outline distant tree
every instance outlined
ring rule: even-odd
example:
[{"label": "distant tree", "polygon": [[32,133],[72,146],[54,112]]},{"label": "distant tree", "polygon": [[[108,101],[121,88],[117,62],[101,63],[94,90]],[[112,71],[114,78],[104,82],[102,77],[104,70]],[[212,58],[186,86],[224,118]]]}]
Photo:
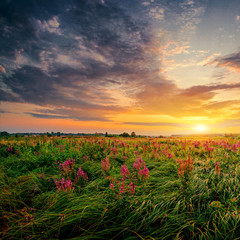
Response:
[{"label": "distant tree", "polygon": [[120,135],[120,136],[125,137],[129,137],[131,136],[127,133],[125,132],[121,134]]},{"label": "distant tree", "polygon": [[62,133],[58,132],[56,134],[58,137],[62,135],[60,134]]},{"label": "distant tree", "polygon": [[131,135],[131,137],[136,137],[136,133],[134,132],[132,132]]},{"label": "distant tree", "polygon": [[105,135],[105,137],[108,137],[108,132],[106,132]]},{"label": "distant tree", "polygon": [[47,137],[52,137],[53,135],[51,133],[47,132]]},{"label": "distant tree", "polygon": [[4,131],[3,130],[0,134],[2,136],[9,136],[10,134],[8,132]]},{"label": "distant tree", "polygon": [[15,135],[16,138],[19,138],[20,136],[19,132],[18,134],[17,132]]}]

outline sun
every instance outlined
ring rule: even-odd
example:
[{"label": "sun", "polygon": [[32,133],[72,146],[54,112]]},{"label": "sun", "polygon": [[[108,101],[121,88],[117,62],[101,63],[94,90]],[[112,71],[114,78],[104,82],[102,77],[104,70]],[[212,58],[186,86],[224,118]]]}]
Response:
[{"label": "sun", "polygon": [[196,126],[195,129],[200,132],[203,132],[207,130],[207,127],[204,125],[200,125],[200,124]]}]

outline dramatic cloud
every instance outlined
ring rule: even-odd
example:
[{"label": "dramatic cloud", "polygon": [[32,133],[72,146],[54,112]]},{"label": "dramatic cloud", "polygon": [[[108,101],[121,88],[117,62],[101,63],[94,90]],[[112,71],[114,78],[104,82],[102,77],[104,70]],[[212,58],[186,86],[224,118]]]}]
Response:
[{"label": "dramatic cloud", "polygon": [[[117,116],[123,114],[156,114],[172,116],[178,118],[192,116],[208,116],[212,117],[219,113],[221,105],[228,117],[232,114],[236,114],[237,96],[233,99],[217,99],[218,94],[238,90],[240,86],[235,79],[231,82],[225,73],[214,70],[214,63],[218,67],[224,66],[240,72],[239,52],[221,57],[219,57],[220,49],[206,49],[207,44],[200,47],[194,46],[204,35],[200,34],[203,27],[208,28],[201,25],[202,19],[208,19],[213,15],[207,15],[211,6],[207,1],[198,0],[164,1],[144,1],[132,0],[130,5],[129,0],[54,0],[50,1],[20,0],[1,0],[0,5],[0,29],[1,33],[0,42],[0,103],[18,103],[35,105],[37,109],[23,110],[24,116],[45,119],[69,119],[77,121],[98,121],[110,123],[114,122],[139,126],[160,126],[185,127],[176,123],[166,123],[161,119],[154,123],[123,120],[118,120]],[[184,72],[187,67],[199,67],[200,84],[195,73],[188,73],[191,77],[186,79],[186,75],[179,73],[178,68]],[[233,12],[231,16],[235,19],[238,13]],[[212,5],[217,6],[217,1],[213,1]],[[220,33],[218,25],[215,30]],[[217,79],[219,83],[213,83]]]}]

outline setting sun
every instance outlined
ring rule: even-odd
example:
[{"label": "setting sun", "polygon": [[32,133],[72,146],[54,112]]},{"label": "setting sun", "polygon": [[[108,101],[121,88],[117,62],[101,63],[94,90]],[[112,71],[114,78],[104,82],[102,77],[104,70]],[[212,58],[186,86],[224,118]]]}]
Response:
[{"label": "setting sun", "polygon": [[208,128],[204,125],[197,125],[195,128],[197,131],[202,132],[206,131],[207,129]]}]

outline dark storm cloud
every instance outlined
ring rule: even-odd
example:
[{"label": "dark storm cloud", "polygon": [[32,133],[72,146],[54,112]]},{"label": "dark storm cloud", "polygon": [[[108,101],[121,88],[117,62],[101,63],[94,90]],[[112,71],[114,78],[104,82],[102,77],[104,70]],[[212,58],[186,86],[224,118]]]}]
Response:
[{"label": "dark storm cloud", "polygon": [[39,1],[31,0],[14,0],[10,1],[6,0],[2,0],[0,3],[0,29],[1,33],[0,44],[1,44],[0,55],[2,56],[14,58],[16,51],[21,49],[30,57],[35,60],[40,60],[38,55],[41,49],[39,42],[39,38],[37,30],[33,20],[36,17],[47,17],[51,12],[51,10],[56,9],[56,6],[52,7],[54,1],[42,1],[39,5]]},{"label": "dark storm cloud", "polygon": [[5,90],[0,89],[0,101],[4,101],[15,102],[21,102],[21,99],[15,96],[11,93],[10,93]]},{"label": "dark storm cloud", "polygon": [[24,66],[24,67],[17,69],[12,75],[3,77],[3,80],[7,86],[11,88],[13,92],[17,94],[26,102],[34,103],[39,104],[47,104],[49,98],[55,94],[56,94],[56,90],[54,89],[52,85],[54,81],[54,80],[43,71],[40,69],[36,67],[30,66]]},{"label": "dark storm cloud", "polygon": [[[118,111],[122,109],[118,104],[114,96],[109,95],[107,88],[115,85],[119,86],[126,81],[118,78],[120,76],[138,73],[145,70],[130,62],[144,61],[145,57],[142,45],[147,44],[150,40],[143,24],[135,21],[119,6],[117,1],[59,1],[1,1],[1,14],[0,21],[3,34],[0,40],[1,45],[0,56],[12,59],[14,68],[8,67],[9,74],[2,75],[2,80],[11,91],[12,94],[2,88],[1,101],[12,101],[32,103],[43,106],[51,105],[52,107],[63,106],[73,109],[68,116],[77,109],[82,109],[110,111]],[[106,119],[101,112],[97,112],[102,116],[98,119]],[[74,118],[85,119],[74,114]]]},{"label": "dark storm cloud", "polygon": [[[9,86],[12,90],[12,91],[20,96],[22,100],[28,103],[32,103],[44,106],[45,105],[49,104],[57,106],[79,107],[87,109],[103,109],[107,110],[113,108],[114,106],[106,106],[95,103],[91,103],[91,101],[94,97],[86,93],[90,88],[88,84],[83,83],[80,87],[75,90],[76,84],[75,78],[71,79],[72,75],[67,75],[64,82],[61,76],[64,72],[59,72],[59,76],[50,76],[45,72],[38,68],[31,66],[24,66],[24,67],[17,69],[11,76],[7,77],[3,77],[3,82]],[[2,99],[8,101],[11,99],[11,95],[3,90]],[[82,75],[72,70],[72,74],[76,74],[80,76]],[[61,91],[61,86],[63,89],[68,86],[68,89]],[[111,99],[106,97],[106,101],[107,99],[111,103]]]}]

